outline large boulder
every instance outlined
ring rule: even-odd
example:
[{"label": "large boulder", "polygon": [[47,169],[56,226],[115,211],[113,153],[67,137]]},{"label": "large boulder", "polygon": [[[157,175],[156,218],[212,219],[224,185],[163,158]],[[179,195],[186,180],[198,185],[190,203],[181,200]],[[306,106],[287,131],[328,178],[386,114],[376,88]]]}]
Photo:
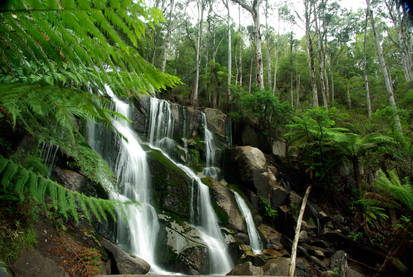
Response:
[{"label": "large boulder", "polygon": [[290,275],[289,274],[290,258],[284,258],[282,257],[280,258],[270,260],[264,265],[263,269],[264,275],[286,276]]},{"label": "large boulder", "polygon": [[208,248],[202,240],[198,229],[184,221],[176,221],[170,216],[164,214],[160,214],[159,217],[161,227],[160,232],[160,244],[162,248],[158,250],[157,259],[160,264],[168,270],[182,272],[186,274],[195,274],[206,273],[208,268],[209,260]]},{"label": "large boulder", "polygon": [[226,176],[228,180],[241,186],[245,192],[249,190],[261,197],[269,199],[272,186],[276,185],[276,178],[267,165],[266,159],[263,153],[257,148],[249,146],[237,146],[232,149],[227,151],[225,167]]},{"label": "large boulder", "polygon": [[206,182],[209,186],[212,200],[226,215],[227,222],[221,222],[227,224],[229,228],[242,232],[246,233],[247,232],[245,223],[244,219],[239,210],[234,195],[228,187],[224,185],[220,182],[215,179],[211,178],[205,178]]},{"label": "large boulder", "polygon": [[36,249],[30,249],[32,250],[25,251],[16,261],[13,265],[13,270],[16,276],[34,277],[41,276],[69,277],[70,275],[65,271],[63,267],[50,258],[44,255]]},{"label": "large boulder", "polygon": [[263,275],[263,271],[261,267],[254,266],[250,261],[244,263],[236,265],[227,275],[233,275],[237,276],[248,275],[258,276]]},{"label": "large boulder", "polygon": [[263,224],[262,224],[258,226],[258,230],[260,231],[264,238],[266,243],[266,248],[271,249],[280,250],[284,248],[282,244],[281,243],[282,234],[271,227],[267,225]]},{"label": "large boulder", "polygon": [[57,181],[62,184],[67,188],[74,191],[78,191],[87,195],[102,198],[108,198],[108,194],[105,189],[101,185],[94,182],[77,172],[69,169],[65,169],[58,167],[54,167],[54,174]]},{"label": "large boulder", "polygon": [[150,265],[144,260],[137,257],[133,257],[127,253],[118,246],[114,244],[108,240],[101,238],[100,242],[105,249],[112,254],[116,264],[117,270],[118,268],[119,273],[124,274],[146,274],[150,269]]}]

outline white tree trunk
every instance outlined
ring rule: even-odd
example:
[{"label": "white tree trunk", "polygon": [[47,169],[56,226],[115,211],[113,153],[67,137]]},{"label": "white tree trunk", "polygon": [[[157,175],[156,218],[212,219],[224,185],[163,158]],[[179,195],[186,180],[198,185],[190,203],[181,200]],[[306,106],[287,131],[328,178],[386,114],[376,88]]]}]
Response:
[{"label": "white tree trunk", "polygon": [[199,1],[197,2],[198,8],[199,26],[198,33],[196,51],[196,72],[194,88],[192,103],[194,105],[198,105],[198,95],[200,68],[200,49],[202,33],[203,14],[204,12],[204,5],[203,1]]},{"label": "white tree trunk", "polygon": [[311,85],[313,92],[313,104],[314,108],[319,106],[318,97],[318,93],[316,81],[316,77],[314,61],[314,55],[311,36],[310,21],[310,9],[309,4],[310,6],[309,0],[304,0],[305,9],[305,13],[306,45],[307,53],[309,60],[309,68],[311,76]]},{"label": "white tree trunk", "polygon": [[163,51],[163,57],[161,67],[161,71],[164,72],[165,72],[168,53],[170,47],[170,43],[172,30],[172,19],[174,8],[174,0],[171,0],[170,6],[169,20],[167,28],[167,35],[166,40]]},{"label": "white tree trunk", "polygon": [[277,48],[275,48],[275,63],[274,67],[273,88],[273,94],[275,97],[276,93],[277,78],[278,64],[278,57],[279,59]]},{"label": "white tree trunk", "polygon": [[271,89],[272,85],[272,80],[271,67],[272,63],[271,59],[270,50],[269,30],[268,21],[268,8],[269,8],[268,4],[268,0],[266,0],[265,11],[265,18],[266,34],[265,39],[266,37],[266,52],[267,60],[266,58],[267,66],[267,77],[268,89]]},{"label": "white tree trunk", "polygon": [[380,43],[376,28],[375,27],[375,23],[373,13],[370,7],[370,0],[366,0],[367,8],[367,12],[369,13],[369,17],[373,32],[376,44],[376,48],[379,60],[379,62],[383,75],[389,100],[389,103],[393,111],[394,115],[394,119],[397,130],[402,137],[403,135],[402,127],[398,113],[398,109],[395,101],[393,89],[392,84],[391,77],[388,72],[385,62],[382,50],[382,47]]},{"label": "white tree trunk", "polygon": [[231,21],[229,4],[229,0],[226,0],[227,16],[228,39],[228,67],[227,92],[227,103],[229,106],[231,99],[231,87],[232,69],[232,52],[231,47],[232,43],[231,38],[231,25],[230,27]]},{"label": "white tree trunk", "polygon": [[371,113],[372,113],[370,96],[369,85],[368,77],[367,64],[366,52],[367,36],[368,16],[368,11],[366,10],[365,28],[364,33],[363,55],[363,65],[364,77],[366,93],[366,101],[368,114],[368,118],[371,118]]}]

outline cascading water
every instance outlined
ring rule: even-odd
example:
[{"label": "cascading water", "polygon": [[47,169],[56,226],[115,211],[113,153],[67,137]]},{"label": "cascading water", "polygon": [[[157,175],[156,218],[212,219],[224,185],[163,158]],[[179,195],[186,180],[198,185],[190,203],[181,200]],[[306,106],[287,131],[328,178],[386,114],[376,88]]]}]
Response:
[{"label": "cascading water", "polygon": [[210,131],[207,126],[207,122],[206,117],[204,113],[202,113],[202,120],[204,127],[204,134],[206,158],[206,166],[203,170],[203,174],[206,176],[209,176],[213,178],[217,178],[218,176],[216,168],[214,167],[216,148],[214,141],[213,135]]},{"label": "cascading water", "polygon": [[[162,127],[162,123],[169,122],[173,122],[173,119],[168,119],[173,116],[169,108],[162,108],[169,105],[166,101],[152,98],[151,103],[150,117],[151,121],[149,125],[150,127],[150,139],[151,147],[160,151],[173,163],[184,171],[192,180],[193,185],[191,199],[191,220],[198,228],[201,234],[201,238],[205,243],[209,250],[210,262],[210,274],[226,274],[232,269],[232,263],[228,253],[227,248],[220,230],[217,218],[211,203],[209,189],[189,167],[176,162],[164,151],[157,147],[157,141],[162,140],[161,136],[155,137],[155,134],[161,134],[162,130],[157,130],[166,126]],[[167,124],[167,128],[173,129],[173,125]],[[163,129],[165,135],[169,133]],[[212,135],[209,130],[205,127],[206,130]],[[160,125],[155,123],[160,121]],[[202,118],[205,118],[204,113]],[[206,127],[206,119],[205,124]]]},{"label": "cascading water", "polygon": [[44,163],[47,167],[48,169],[48,177],[50,177],[53,169],[54,167],[56,155],[58,151],[59,147],[57,144],[57,146],[48,144],[44,142],[42,144],[40,156]]},{"label": "cascading water", "polygon": [[152,97],[150,101],[150,122],[149,131],[150,129],[149,138],[149,142],[150,144],[161,148],[167,152],[167,153],[171,153],[171,151],[175,145],[175,141],[173,140],[174,120],[172,115],[171,106],[169,102]]},{"label": "cascading water", "polygon": [[247,227],[248,234],[251,248],[254,254],[261,254],[262,252],[262,242],[259,236],[253,220],[253,218],[250,210],[243,198],[236,192],[234,191],[235,198],[239,208],[240,208],[242,215],[244,216]]},{"label": "cascading water", "polygon": [[[116,142],[119,149],[114,166],[114,171],[117,176],[122,188],[122,192],[118,193],[114,191],[110,192],[111,198],[124,202],[132,200],[139,202],[139,205],[124,205],[123,210],[126,216],[125,217],[119,216],[117,224],[117,242],[132,253],[148,262],[151,266],[151,271],[157,273],[168,273],[160,268],[156,263],[155,254],[155,250],[159,228],[158,216],[155,210],[151,204],[151,184],[145,151],[140,147],[139,139],[125,120],[119,119],[114,119],[113,125],[126,139],[117,138]],[[124,103],[115,96],[109,87],[106,88],[107,93],[111,96],[114,103],[116,111],[130,119],[129,108],[129,104]],[[93,128],[97,127],[88,125],[88,133],[90,144],[93,148],[98,145],[94,142],[99,138],[95,137],[96,132]],[[102,149],[95,149],[97,152],[102,153]]]}]

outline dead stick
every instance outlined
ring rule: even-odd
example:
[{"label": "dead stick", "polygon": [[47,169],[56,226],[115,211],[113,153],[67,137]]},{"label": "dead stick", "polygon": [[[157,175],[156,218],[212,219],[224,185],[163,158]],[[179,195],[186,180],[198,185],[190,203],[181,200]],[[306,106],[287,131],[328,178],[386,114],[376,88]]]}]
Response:
[{"label": "dead stick", "polygon": [[292,245],[291,256],[291,261],[289,271],[289,276],[294,276],[295,272],[296,263],[296,259],[297,249],[300,231],[303,217],[307,201],[311,188],[311,186],[308,186],[305,193],[304,198],[303,198],[301,207],[297,222],[297,226],[296,227],[294,240]]}]

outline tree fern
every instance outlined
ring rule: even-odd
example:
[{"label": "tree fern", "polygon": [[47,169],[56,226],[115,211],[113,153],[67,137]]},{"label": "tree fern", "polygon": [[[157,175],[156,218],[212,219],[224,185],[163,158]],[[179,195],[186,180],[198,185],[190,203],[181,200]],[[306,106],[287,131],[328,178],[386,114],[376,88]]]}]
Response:
[{"label": "tree fern", "polygon": [[[40,176],[16,163],[10,160],[0,156],[0,169],[1,185],[3,190],[13,191],[19,196],[21,200],[24,200],[26,195],[39,204],[43,204],[46,197],[51,203],[55,210],[61,214],[66,218],[71,215],[77,223],[80,218],[77,209],[77,202],[89,221],[91,221],[90,212],[101,222],[102,218],[107,221],[109,215],[116,221],[115,210],[118,206],[131,203],[123,203],[113,200],[98,199],[93,197],[88,197],[82,194],[67,189],[61,185],[47,178]],[[10,190],[13,186],[15,188]]]},{"label": "tree fern", "polygon": [[389,177],[387,177],[385,173],[381,170],[378,171],[378,176],[375,180],[375,185],[377,189],[386,194],[392,197],[407,208],[411,214],[413,211],[413,187],[409,183],[403,184],[401,183],[399,178],[395,170],[388,171]]}]

